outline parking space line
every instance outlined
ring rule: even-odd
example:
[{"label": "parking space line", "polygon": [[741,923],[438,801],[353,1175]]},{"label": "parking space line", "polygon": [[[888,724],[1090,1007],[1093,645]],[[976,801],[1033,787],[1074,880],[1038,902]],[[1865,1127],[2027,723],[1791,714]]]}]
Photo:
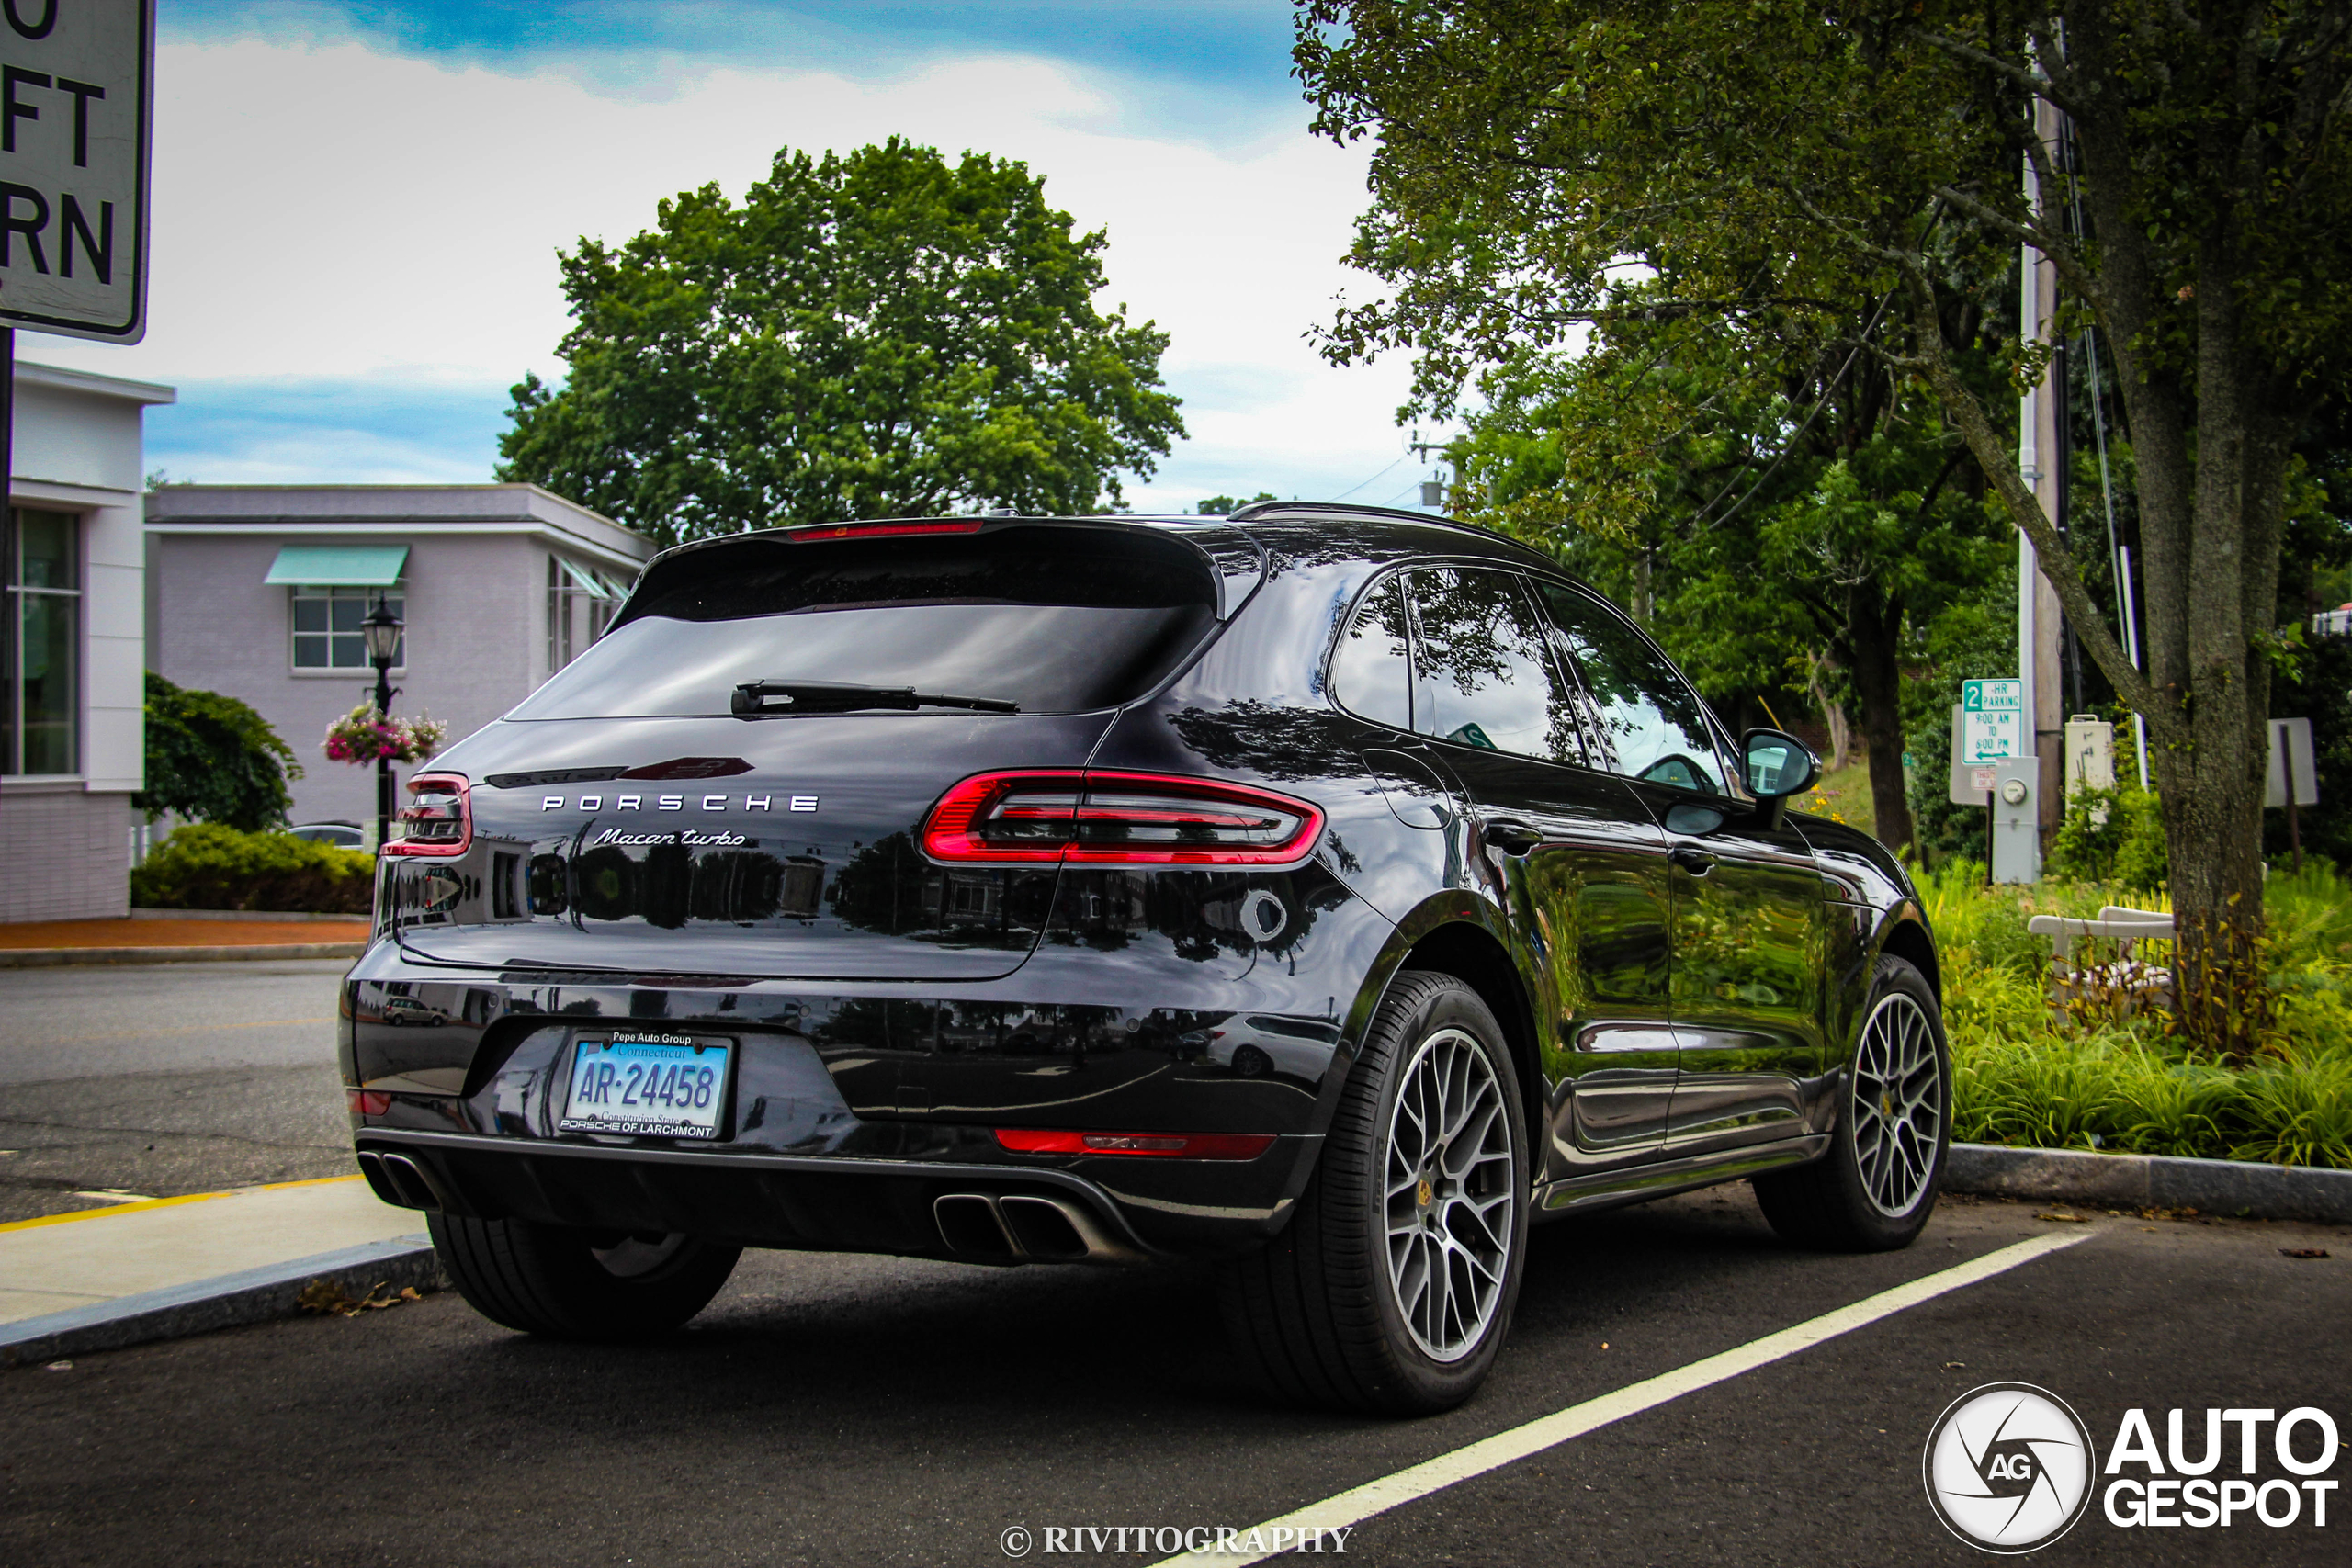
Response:
[{"label": "parking space line", "polygon": [[[2036,1236],[1742,1345],[1522,1425],[1330,1497],[1241,1532],[1241,1537],[1297,1541],[1307,1531],[1344,1528],[1682,1396],[1774,1362],[1953,1291],[1976,1283],[2088,1238],[2093,1232]],[[1154,1568],[1243,1568],[1278,1552],[1219,1553],[1212,1550],[1168,1558]]]}]

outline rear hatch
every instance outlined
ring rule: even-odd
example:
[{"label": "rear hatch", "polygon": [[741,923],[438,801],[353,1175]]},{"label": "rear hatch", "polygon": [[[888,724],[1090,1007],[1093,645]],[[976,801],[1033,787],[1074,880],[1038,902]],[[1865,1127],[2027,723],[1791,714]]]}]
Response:
[{"label": "rear hatch", "polygon": [[931,807],[952,784],[981,771],[1080,767],[1122,705],[1160,684],[1216,628],[1220,588],[1214,560],[1181,537],[1136,526],[963,523],[753,534],[671,552],[656,560],[608,634],[507,716],[435,761],[466,780],[471,837],[459,855],[389,858],[389,904],[401,945],[435,962],[488,966],[772,977],[978,980],[1011,973],[1034,948],[1051,906],[1057,866],[943,866],[923,855],[917,838]]}]

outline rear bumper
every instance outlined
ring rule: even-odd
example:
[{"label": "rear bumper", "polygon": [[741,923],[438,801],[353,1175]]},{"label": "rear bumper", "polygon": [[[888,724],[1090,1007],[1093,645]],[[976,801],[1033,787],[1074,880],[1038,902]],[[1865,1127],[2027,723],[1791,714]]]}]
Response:
[{"label": "rear bumper", "polygon": [[540,1143],[476,1135],[379,1129],[357,1138],[359,1166],[379,1198],[399,1205],[481,1218],[516,1218],[602,1230],[685,1232],[755,1246],[954,1258],[1000,1263],[1044,1261],[1130,1264],[1149,1261],[1159,1251],[1136,1234],[1119,1202],[1095,1184],[1063,1171],[947,1162],[806,1157],[707,1149],[659,1149]]},{"label": "rear bumper", "polygon": [[[1051,953],[1016,976],[975,985],[784,982],[738,977],[459,968],[428,963],[379,940],[345,976],[340,1019],[344,1082],[368,1095],[353,1124],[364,1167],[386,1200],[407,1206],[603,1229],[682,1231],[760,1246],[1023,1261],[1213,1255],[1247,1248],[1281,1231],[1308,1179],[1348,1055],[1329,999],[1355,988],[1306,965],[1256,964],[1243,976],[1188,963],[1170,972],[1091,950]],[[578,1040],[645,1027],[733,1042],[733,1078],[719,1134],[708,1143],[584,1134],[560,1127]],[[1274,1142],[1252,1160],[1015,1153],[999,1145],[994,1128],[1267,1134]],[[448,1021],[424,1028],[389,1019],[427,1005]]]}]

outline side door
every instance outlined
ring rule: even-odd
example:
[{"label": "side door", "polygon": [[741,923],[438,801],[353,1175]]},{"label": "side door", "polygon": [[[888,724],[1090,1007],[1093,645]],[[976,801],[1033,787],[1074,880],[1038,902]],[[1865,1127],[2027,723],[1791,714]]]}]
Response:
[{"label": "side door", "polygon": [[1671,1010],[1681,1068],[1665,1137],[1668,1156],[1697,1155],[1801,1134],[1809,1084],[1824,1070],[1822,1020],[1824,936],[1822,882],[1808,845],[1780,813],[1763,814],[1725,763],[1717,731],[1700,699],[1660,651],[1614,608],[1566,584],[1540,581],[1535,588],[1562,654],[1584,687],[1607,762],[1647,805],[1667,838],[1673,908]]},{"label": "side door", "polygon": [[1459,782],[1473,824],[1464,858],[1502,905],[1536,958],[1538,1003],[1550,1025],[1542,1069],[1550,1090],[1544,1179],[1561,1179],[1655,1156],[1664,1138],[1679,1064],[1669,1012],[1670,900],[1664,835],[1625,783],[1587,767],[1589,744],[1574,694],[1545,650],[1543,625],[1518,573],[1487,565],[1417,566],[1407,578],[1417,627],[1412,722]]}]

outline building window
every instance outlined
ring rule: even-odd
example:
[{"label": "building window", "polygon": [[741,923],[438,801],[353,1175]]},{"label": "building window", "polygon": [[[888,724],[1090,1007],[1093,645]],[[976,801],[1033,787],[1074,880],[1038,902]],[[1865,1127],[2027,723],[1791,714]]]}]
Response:
[{"label": "building window", "polygon": [[[405,620],[404,594],[399,588],[380,589],[356,587],[297,586],[291,588],[293,666],[296,670],[369,670],[362,623],[380,593],[392,613]],[[404,634],[392,661],[395,667],[405,666]]]},{"label": "building window", "polygon": [[561,669],[603,635],[620,602],[620,591],[599,573],[551,554],[548,558],[548,658],[549,673]]},{"label": "building window", "polygon": [[0,683],[5,685],[5,736],[0,736],[0,771],[14,774],[72,774],[78,770],[78,664],[81,599],[79,520],[74,513],[9,507],[6,533],[6,627],[0,627]]}]

